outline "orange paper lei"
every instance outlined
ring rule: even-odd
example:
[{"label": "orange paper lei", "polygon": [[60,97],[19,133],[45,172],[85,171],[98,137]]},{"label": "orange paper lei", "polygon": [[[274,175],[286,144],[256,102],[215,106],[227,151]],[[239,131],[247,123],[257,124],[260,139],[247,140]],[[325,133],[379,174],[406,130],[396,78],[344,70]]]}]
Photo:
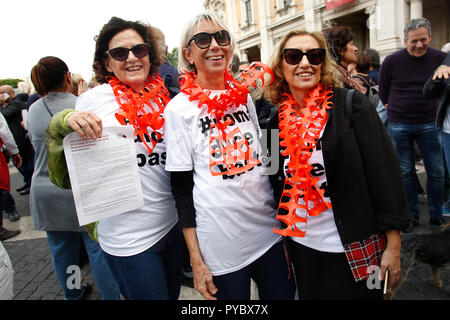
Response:
[{"label": "orange paper lei", "polygon": [[[332,96],[331,88],[324,90],[319,82],[317,87],[309,92],[309,96],[304,100],[305,108],[302,109],[304,116],[297,118],[296,116],[298,105],[291,95],[285,94],[286,100],[282,102],[279,108],[279,112],[280,146],[286,148],[280,153],[284,156],[290,156],[286,175],[285,184],[276,219],[288,225],[283,229],[274,228],[274,232],[283,236],[305,237],[305,231],[300,230],[295,223],[306,223],[308,219],[298,216],[296,213],[297,208],[305,209],[309,216],[317,216],[331,205],[323,201],[324,190],[318,190],[316,186],[318,179],[317,177],[312,177],[310,173],[313,168],[309,163],[312,153],[315,149],[321,133],[328,119],[327,110],[331,108],[332,104],[330,100]],[[280,208],[289,212],[286,214],[280,214]],[[303,198],[305,205],[299,203],[299,198]]]},{"label": "orange paper lei", "polygon": [[[136,92],[113,76],[105,77],[112,88],[120,109],[115,115],[120,124],[125,125],[130,124],[134,127],[136,136],[138,136],[147,148],[150,154],[163,135],[159,131],[162,127],[164,123],[163,112],[167,104],[170,100],[170,96],[160,76],[158,74],[154,77],[149,76],[146,81],[145,86],[140,92]],[[157,109],[152,105],[151,100],[157,105]],[[150,127],[154,135],[153,138],[149,130]],[[147,141],[151,142],[152,146],[147,145]]]},{"label": "orange paper lei", "polygon": [[[225,83],[226,91],[212,98],[210,97],[211,91],[203,89],[196,81],[196,73],[192,72],[184,72],[179,79],[180,85],[180,91],[188,95],[190,101],[199,100],[198,106],[199,108],[204,105],[208,105],[208,113],[213,114],[217,123],[212,123],[210,129],[210,148],[209,152],[210,164],[210,171],[213,176],[227,175],[234,175],[248,171],[261,162],[253,157],[254,150],[248,145],[248,141],[243,137],[238,127],[227,132],[228,126],[233,125],[233,121],[228,117],[224,117],[227,110],[232,107],[247,104],[247,98],[251,88],[256,88],[260,80],[264,85],[264,75],[269,73],[273,82],[273,72],[266,66],[260,63],[252,63],[248,71],[242,74],[242,82],[235,79],[225,71]],[[222,159],[216,161],[214,155],[218,154],[222,155]],[[223,163],[225,170],[214,170]],[[212,146],[214,145],[218,146],[218,150]],[[213,143],[217,140],[217,144]]]}]

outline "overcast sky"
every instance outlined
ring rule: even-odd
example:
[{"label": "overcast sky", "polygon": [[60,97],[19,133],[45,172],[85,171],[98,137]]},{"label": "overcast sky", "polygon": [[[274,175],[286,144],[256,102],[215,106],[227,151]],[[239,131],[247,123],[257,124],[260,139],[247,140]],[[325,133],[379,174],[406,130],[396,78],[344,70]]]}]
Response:
[{"label": "overcast sky", "polygon": [[57,56],[66,62],[71,72],[81,74],[87,81],[92,74],[91,68],[95,46],[94,37],[105,23],[114,15],[127,20],[138,20],[148,23],[161,29],[165,35],[169,51],[178,46],[182,30],[187,22],[196,15],[204,11],[203,4],[205,0],[75,0],[71,1],[63,0],[1,0],[1,6],[0,29],[2,33],[0,49],[0,79],[11,78],[23,79],[30,74],[31,69],[42,56]]}]

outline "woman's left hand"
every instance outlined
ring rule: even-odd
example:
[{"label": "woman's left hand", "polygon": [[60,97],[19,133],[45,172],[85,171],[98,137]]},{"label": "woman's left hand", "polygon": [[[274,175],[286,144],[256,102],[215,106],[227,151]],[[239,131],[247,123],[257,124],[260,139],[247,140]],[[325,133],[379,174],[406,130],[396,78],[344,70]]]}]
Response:
[{"label": "woman's left hand", "polygon": [[383,253],[381,260],[380,271],[380,281],[384,281],[386,270],[388,270],[388,288],[390,288],[398,281],[400,277],[401,267],[401,258],[400,260],[401,252],[401,238],[399,230],[391,230],[386,233],[387,243],[387,247]]},{"label": "woman's left hand", "polygon": [[400,259],[400,253],[395,250],[390,249],[386,249],[383,254],[382,257],[380,269],[380,281],[384,281],[386,270],[388,270],[388,288],[390,288],[399,280],[401,268]]}]

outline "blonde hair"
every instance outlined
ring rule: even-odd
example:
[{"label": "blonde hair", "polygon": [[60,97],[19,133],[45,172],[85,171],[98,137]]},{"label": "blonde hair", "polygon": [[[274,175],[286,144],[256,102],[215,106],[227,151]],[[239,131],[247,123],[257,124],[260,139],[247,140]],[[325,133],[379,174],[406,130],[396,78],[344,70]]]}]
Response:
[{"label": "blonde hair", "polygon": [[[233,57],[235,45],[233,37],[230,31],[222,21],[211,13],[205,12],[194,17],[185,27],[183,31],[179,48],[178,63],[178,68],[180,72],[186,71],[191,72],[197,72],[195,65],[191,64],[184,56],[183,49],[189,50],[188,43],[194,34],[195,36],[196,29],[200,23],[205,22],[211,22],[222,30],[226,30],[230,35],[231,40],[230,43],[230,59]],[[227,61],[227,65],[228,65],[230,61]]]},{"label": "blonde hair", "polygon": [[266,87],[265,97],[270,100],[274,104],[279,104],[281,101],[282,94],[287,93],[291,93],[283,73],[282,68],[283,59],[282,52],[288,40],[295,36],[303,36],[308,35],[314,38],[319,43],[319,47],[325,49],[326,51],[325,59],[321,66],[321,76],[320,83],[325,87],[331,86],[336,87],[343,87],[339,78],[339,73],[337,69],[336,64],[330,55],[325,38],[321,32],[308,32],[304,30],[293,30],[284,36],[279,43],[273,53],[269,64],[274,74],[275,78],[273,83]]}]

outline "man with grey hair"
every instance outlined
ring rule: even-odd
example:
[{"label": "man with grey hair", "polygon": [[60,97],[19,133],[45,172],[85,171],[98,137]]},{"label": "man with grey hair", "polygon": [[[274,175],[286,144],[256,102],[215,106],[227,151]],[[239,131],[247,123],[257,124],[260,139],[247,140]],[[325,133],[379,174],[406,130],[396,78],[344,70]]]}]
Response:
[{"label": "man with grey hair", "polygon": [[435,124],[437,105],[436,99],[424,97],[422,90],[427,80],[444,59],[446,55],[441,51],[429,47],[431,40],[431,26],[427,19],[422,18],[411,20],[404,29],[404,43],[406,47],[386,57],[381,66],[379,78],[379,95],[381,100],[387,108],[388,122],[388,131],[398,155],[408,202],[408,208],[411,220],[409,231],[419,224],[418,186],[415,176],[414,141],[416,141],[422,155],[427,175],[427,197],[430,216],[429,224],[438,226],[446,223],[441,214],[444,194],[444,171],[443,158],[439,136],[439,131]]}]

